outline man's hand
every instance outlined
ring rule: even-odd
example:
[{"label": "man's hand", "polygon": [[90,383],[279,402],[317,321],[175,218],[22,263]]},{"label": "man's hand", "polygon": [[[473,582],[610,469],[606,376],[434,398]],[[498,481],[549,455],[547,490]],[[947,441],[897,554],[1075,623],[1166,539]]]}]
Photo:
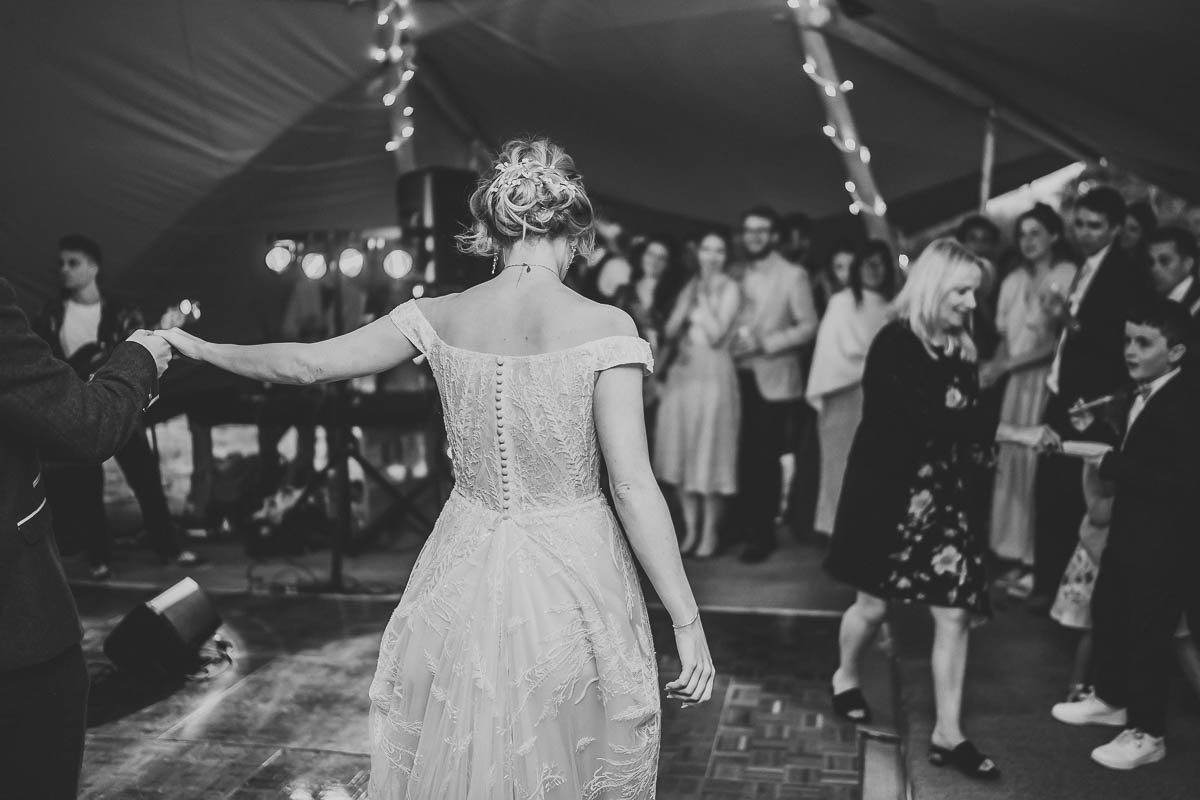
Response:
[{"label": "man's hand", "polygon": [[1036,428],[1036,435],[1033,446],[1034,450],[1038,452],[1056,452],[1061,451],[1062,447],[1061,437],[1050,426],[1042,425]]},{"label": "man's hand", "polygon": [[154,359],[157,371],[157,376],[161,377],[169,365],[172,355],[171,347],[166,340],[150,331],[142,329],[134,332],[126,341],[136,343],[146,348]]},{"label": "man's hand", "polygon": [[1006,372],[1003,364],[995,361],[988,361],[980,365],[979,374],[980,388],[986,389],[996,385],[1004,376]]},{"label": "man's hand", "polygon": [[1072,427],[1078,432],[1082,433],[1093,425],[1096,419],[1095,416],[1090,409],[1084,408],[1084,402],[1081,398],[1069,411],[1069,417]]},{"label": "man's hand", "polygon": [[736,357],[751,356],[763,353],[761,340],[758,337],[748,326],[743,326],[736,331],[731,343],[731,354]]}]

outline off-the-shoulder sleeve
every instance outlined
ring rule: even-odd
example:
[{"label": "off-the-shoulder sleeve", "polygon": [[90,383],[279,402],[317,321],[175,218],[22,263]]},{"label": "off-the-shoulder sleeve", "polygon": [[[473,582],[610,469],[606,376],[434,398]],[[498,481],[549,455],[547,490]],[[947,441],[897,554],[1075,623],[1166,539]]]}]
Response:
[{"label": "off-the-shoulder sleeve", "polygon": [[648,342],[636,336],[614,336],[597,341],[592,348],[595,371],[602,371],[617,366],[636,364],[642,365],[645,374],[648,375],[654,372],[654,359]]},{"label": "off-the-shoulder sleeve", "polygon": [[431,334],[431,327],[421,311],[417,308],[415,299],[406,302],[396,307],[389,313],[389,317],[395,326],[424,354],[428,354],[433,345],[434,338]]}]

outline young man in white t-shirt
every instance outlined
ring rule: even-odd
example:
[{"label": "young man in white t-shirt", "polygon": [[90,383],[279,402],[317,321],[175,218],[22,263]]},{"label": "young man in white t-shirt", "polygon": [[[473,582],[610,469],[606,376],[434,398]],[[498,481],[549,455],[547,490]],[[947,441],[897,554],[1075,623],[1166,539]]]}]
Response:
[{"label": "young man in white t-shirt", "polygon": [[[35,329],[50,346],[55,356],[69,363],[84,380],[103,365],[113,349],[134,330],[145,327],[141,313],[103,298],[98,283],[103,258],[99,246],[90,238],[75,234],[63,237],[59,243],[59,277],[63,294],[48,303]],[[101,581],[111,576],[111,546],[103,502],[103,469],[98,465],[61,464],[47,474],[48,496],[63,541],[85,543],[93,577]],[[166,502],[157,458],[149,447],[144,428],[139,428],[115,456],[142,510],[149,542],[162,560],[188,566],[201,562],[194,552],[180,549]]]}]

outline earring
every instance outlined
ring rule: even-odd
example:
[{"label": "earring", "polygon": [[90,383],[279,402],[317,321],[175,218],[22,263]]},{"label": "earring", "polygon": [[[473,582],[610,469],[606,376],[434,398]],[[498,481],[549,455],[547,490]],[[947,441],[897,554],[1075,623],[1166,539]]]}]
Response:
[{"label": "earring", "polygon": [[573,263],[576,257],[578,252],[578,248],[576,244],[572,243],[570,246],[569,258],[567,263],[568,267]]},{"label": "earring", "polygon": [[497,274],[498,268],[499,253],[496,252],[493,257],[493,261],[492,274],[493,276]]}]

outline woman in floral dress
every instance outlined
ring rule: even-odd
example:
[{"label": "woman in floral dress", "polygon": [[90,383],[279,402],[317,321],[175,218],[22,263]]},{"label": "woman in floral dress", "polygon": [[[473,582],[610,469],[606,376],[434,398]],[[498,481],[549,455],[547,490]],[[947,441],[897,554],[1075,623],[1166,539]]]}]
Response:
[{"label": "woman in floral dress", "polygon": [[[825,569],[858,591],[856,601],[843,615],[840,635],[841,661],[832,681],[835,711],[852,720],[867,721],[870,711],[858,687],[861,654],[877,633],[890,600],[929,606],[935,625],[932,665],[937,717],[930,744],[930,760],[937,765],[950,764],[972,777],[995,778],[997,766],[966,739],[960,723],[968,634],[973,621],[988,617],[987,538],[973,494],[992,462],[997,423],[980,404],[975,347],[967,327],[983,272],[982,261],[952,239],[940,239],[929,245],[909,271],[908,280],[895,303],[895,318],[878,333],[868,352],[863,380],[863,417],[852,445]],[[1051,432],[1023,431],[1032,443],[1056,443]]]}]

